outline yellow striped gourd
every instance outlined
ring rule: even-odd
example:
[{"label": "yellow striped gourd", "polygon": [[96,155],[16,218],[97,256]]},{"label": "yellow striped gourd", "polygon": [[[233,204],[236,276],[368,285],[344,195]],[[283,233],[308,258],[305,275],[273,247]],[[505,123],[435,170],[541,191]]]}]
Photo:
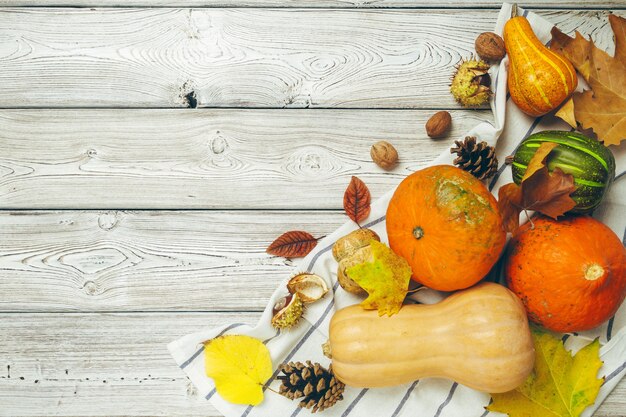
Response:
[{"label": "yellow striped gourd", "polygon": [[528,20],[522,16],[516,16],[507,21],[504,28],[504,36],[505,46],[509,59],[509,68],[507,82],[511,98],[514,102],[523,112],[532,116],[539,116],[547,113],[556,108],[570,96],[577,86],[577,78],[575,70],[571,63],[562,55],[544,46],[534,33]]}]

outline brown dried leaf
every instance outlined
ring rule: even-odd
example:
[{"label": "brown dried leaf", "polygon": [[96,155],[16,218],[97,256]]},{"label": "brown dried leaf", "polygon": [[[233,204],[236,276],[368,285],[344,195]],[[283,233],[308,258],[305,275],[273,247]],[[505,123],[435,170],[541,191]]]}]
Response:
[{"label": "brown dried leaf", "polygon": [[545,167],[545,160],[551,151],[559,145],[551,142],[546,142],[541,144],[529,162],[525,173],[522,179],[522,183],[534,174],[539,170]]},{"label": "brown dried leaf", "polygon": [[522,194],[523,198],[522,203],[524,209],[536,211],[555,219],[559,216],[563,215],[568,211],[574,208],[576,204],[574,200],[570,198],[570,194],[576,190],[572,174],[565,174],[558,166],[551,174],[545,166],[536,172],[533,176],[529,177],[522,185]]},{"label": "brown dried leaf", "polygon": [[[551,49],[558,51],[568,58],[590,86],[591,90],[573,94],[574,114],[575,120],[585,129],[592,128],[598,137],[607,145],[616,145],[626,138],[626,19],[613,15],[609,15],[609,20],[615,36],[615,56],[612,57],[594,45],[592,41],[586,39],[577,32],[575,38],[571,38],[561,32],[555,27],[552,31]],[[563,114],[556,113],[559,117]]]},{"label": "brown dried leaf", "polygon": [[572,98],[569,98],[559,109],[555,114],[558,117],[565,121],[569,125],[573,128],[576,128],[577,126],[574,113],[574,103]]},{"label": "brown dried leaf", "polygon": [[303,231],[288,231],[280,236],[270,244],[266,250],[268,254],[285,257],[305,257],[317,244],[317,239],[307,232]]},{"label": "brown dried leaf", "polygon": [[554,143],[547,142],[541,144],[531,160],[520,185],[514,183],[506,184],[499,189],[498,204],[503,220],[505,231],[513,233],[519,226],[519,214],[525,210],[533,210],[554,218],[560,216],[575,207],[576,203],[569,195],[576,190],[573,176],[557,168],[550,174],[545,162],[549,153],[558,145]]},{"label": "brown dried leaf", "polygon": [[498,202],[499,210],[503,219],[503,226],[505,231],[513,233],[515,231],[519,228],[519,216],[522,210],[522,198],[521,187],[514,183],[509,183],[504,185],[499,189],[498,196]]},{"label": "brown dried leaf", "polygon": [[351,181],[344,194],[343,206],[346,213],[357,224],[369,216],[371,210],[370,206],[371,200],[371,196],[368,188],[362,180],[353,175]]}]

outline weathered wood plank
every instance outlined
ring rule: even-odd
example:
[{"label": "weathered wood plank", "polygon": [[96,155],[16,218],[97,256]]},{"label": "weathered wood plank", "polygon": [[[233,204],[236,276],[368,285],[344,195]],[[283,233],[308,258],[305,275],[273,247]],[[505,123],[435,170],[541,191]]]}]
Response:
[{"label": "weathered wood plank", "polygon": [[195,314],[72,314],[66,315],[36,314],[0,314],[0,415],[13,417],[49,415],[66,416],[213,416],[221,415],[204,399],[200,396],[171,358],[166,348],[167,343],[186,334],[227,323],[238,322],[253,324],[258,320],[259,313]]},{"label": "weathered wood plank", "polygon": [[[174,208],[303,208],[342,209],[342,197],[351,175],[359,175],[369,186],[374,196],[382,194],[397,184],[410,171],[416,170],[448,148],[452,141],[482,120],[492,120],[489,112],[453,111],[454,128],[449,139],[433,140],[426,136],[423,126],[433,111],[269,110],[201,109],[195,110],[0,110],[0,208]],[[369,149],[378,140],[388,140],[397,147],[402,162],[393,172],[385,172],[371,161]]]},{"label": "weathered wood plank", "polygon": [[[467,0],[313,0],[292,0],[286,1],[274,0],[138,0],[3,0],[2,4],[6,7],[53,7],[63,7],[67,6],[78,7],[226,7],[262,7],[285,8],[433,8],[461,8],[474,7],[499,9],[503,2],[499,0],[480,0],[472,1],[470,5]],[[622,9],[626,7],[622,0],[554,0],[527,0],[523,2],[524,8],[567,8],[582,9],[607,8]]]},{"label": "weathered wood plank", "polygon": [[180,310],[185,311],[262,310],[280,282],[294,272],[293,261],[267,255],[264,250],[274,239],[287,230],[307,230],[316,236],[327,235],[348,219],[343,213],[318,211],[300,212],[266,212],[246,211],[224,212],[188,211],[184,212],[70,211],[60,212],[41,211],[37,212],[0,212],[0,272],[0,311],[145,311]]},{"label": "weathered wood plank", "polygon": [[[449,78],[459,60],[472,54],[474,40],[479,33],[493,29],[499,11],[490,9],[446,10],[409,10],[225,9],[103,9],[23,8],[0,9],[0,107],[180,107],[194,105],[216,107],[304,107],[449,108],[457,106],[448,91]],[[539,11],[566,32],[595,33],[601,46],[612,38],[605,11],[567,11]]]},{"label": "weathered wood plank", "polygon": [[[258,320],[259,313],[233,313],[227,314],[205,313],[159,314],[0,314],[0,416],[27,417],[53,414],[57,416],[207,416],[212,417],[221,415],[199,395],[170,358],[165,346],[170,341],[185,334],[227,323],[242,322],[253,324]],[[596,417],[623,416],[626,409],[626,381],[622,381],[597,412]]]}]

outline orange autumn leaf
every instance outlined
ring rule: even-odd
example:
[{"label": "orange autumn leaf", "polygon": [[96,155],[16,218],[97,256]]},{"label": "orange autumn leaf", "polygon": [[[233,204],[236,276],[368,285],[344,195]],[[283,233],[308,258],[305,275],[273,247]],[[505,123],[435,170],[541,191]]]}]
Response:
[{"label": "orange autumn leaf", "polygon": [[573,176],[565,173],[557,167],[551,174],[546,165],[546,160],[549,154],[558,144],[545,141],[538,149],[529,163],[528,167],[520,185],[513,183],[506,184],[500,188],[498,196],[498,204],[503,220],[505,231],[513,233],[519,226],[519,216],[522,211],[530,210],[539,212],[555,219],[575,207],[576,203],[569,195],[576,190]]},{"label": "orange autumn leaf", "polygon": [[351,181],[344,194],[343,206],[346,213],[357,224],[369,216],[371,210],[370,206],[371,202],[371,196],[368,188],[362,180],[353,175]]},{"label": "orange autumn leaf", "polygon": [[574,120],[584,129],[592,129],[601,141],[606,145],[616,145],[626,138],[626,19],[615,15],[609,15],[609,19],[615,38],[615,57],[611,56],[594,45],[593,41],[585,39],[580,33],[576,32],[575,38],[570,38],[555,27],[551,30],[552,36],[551,49],[563,54],[583,77],[591,89],[581,93],[577,92],[573,94],[571,101],[556,114],[572,126]]}]

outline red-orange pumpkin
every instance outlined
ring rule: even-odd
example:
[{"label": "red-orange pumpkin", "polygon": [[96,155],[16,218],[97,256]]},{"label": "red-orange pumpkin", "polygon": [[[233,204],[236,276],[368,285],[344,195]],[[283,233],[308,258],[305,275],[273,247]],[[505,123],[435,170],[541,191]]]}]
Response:
[{"label": "red-orange pumpkin", "polygon": [[531,320],[549,329],[560,332],[580,331],[594,328],[610,318],[615,313],[626,296],[626,251],[619,237],[607,226],[589,216],[574,216],[556,220],[545,217],[533,218],[533,225],[527,223],[518,230],[511,241],[507,250],[505,271],[509,288],[518,295],[524,304]]},{"label": "red-orange pumpkin", "polygon": [[390,201],[386,217],[386,224],[390,247],[409,262],[412,268],[414,280],[437,290],[450,291],[469,287],[483,278],[496,262],[504,246],[506,237],[495,199],[483,183],[470,174],[453,166],[441,165],[427,168],[411,174],[401,182]]}]

